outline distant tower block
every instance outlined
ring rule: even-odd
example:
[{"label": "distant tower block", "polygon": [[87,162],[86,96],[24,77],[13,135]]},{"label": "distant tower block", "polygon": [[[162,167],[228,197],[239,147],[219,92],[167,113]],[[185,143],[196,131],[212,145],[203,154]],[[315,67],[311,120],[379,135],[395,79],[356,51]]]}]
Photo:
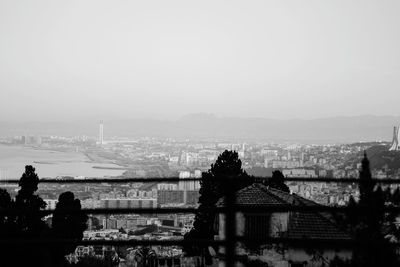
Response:
[{"label": "distant tower block", "polygon": [[99,144],[102,145],[104,144],[104,128],[103,121],[100,121],[99,128]]},{"label": "distant tower block", "polygon": [[391,147],[390,146],[389,151],[399,151],[400,149],[399,141],[400,139],[400,134],[399,127],[396,127],[395,125],[393,135],[393,139]]}]

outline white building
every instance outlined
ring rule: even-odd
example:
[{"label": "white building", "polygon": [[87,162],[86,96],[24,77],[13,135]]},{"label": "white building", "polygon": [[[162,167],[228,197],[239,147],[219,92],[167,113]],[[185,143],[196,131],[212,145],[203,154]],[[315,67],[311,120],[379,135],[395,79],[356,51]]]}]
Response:
[{"label": "white building", "polygon": [[56,207],[56,205],[58,201],[57,199],[44,199],[44,200],[46,203],[47,204],[46,209],[49,210],[54,210]]}]

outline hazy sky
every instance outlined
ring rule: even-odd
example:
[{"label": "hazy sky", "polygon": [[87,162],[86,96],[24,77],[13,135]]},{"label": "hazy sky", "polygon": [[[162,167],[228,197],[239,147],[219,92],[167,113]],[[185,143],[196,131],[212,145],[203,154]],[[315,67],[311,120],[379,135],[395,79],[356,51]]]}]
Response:
[{"label": "hazy sky", "polygon": [[192,1],[188,0],[180,1],[82,1],[0,0],[0,120],[34,120],[124,118],[152,117],[173,119],[189,113],[207,112],[222,116],[284,118],[312,118],[332,116],[369,114],[380,115],[400,115],[400,1],[369,0],[263,1]]}]

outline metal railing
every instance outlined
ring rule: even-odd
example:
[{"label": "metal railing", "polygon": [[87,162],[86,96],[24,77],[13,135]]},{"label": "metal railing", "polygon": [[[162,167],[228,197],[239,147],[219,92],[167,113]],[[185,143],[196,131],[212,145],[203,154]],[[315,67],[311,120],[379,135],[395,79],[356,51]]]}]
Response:
[{"label": "metal railing", "polygon": [[[70,244],[87,246],[92,245],[119,246],[133,246],[156,245],[162,246],[207,245],[216,245],[226,247],[225,260],[226,266],[234,266],[236,259],[235,251],[237,242],[252,242],[236,235],[236,212],[245,212],[264,213],[294,211],[301,212],[346,212],[351,211],[364,212],[368,212],[368,209],[353,208],[345,206],[336,207],[321,205],[310,206],[308,205],[302,206],[284,205],[259,208],[255,207],[241,207],[235,205],[235,194],[234,190],[227,190],[225,197],[225,207],[206,208],[202,210],[207,211],[211,211],[225,214],[226,218],[225,233],[225,240],[219,240],[198,239],[194,240],[82,240],[78,241],[70,239],[4,239],[0,240],[0,245],[11,245],[15,244],[51,246],[55,245]],[[200,181],[202,178],[186,178],[170,177],[168,178],[128,178],[116,179],[112,178],[108,179],[79,179],[73,180],[51,179],[41,179],[38,184],[116,184],[139,183]],[[95,215],[104,214],[160,214],[183,213],[196,213],[198,209],[194,208],[98,208],[96,209],[68,210],[61,210],[56,212],[61,213],[82,213]],[[350,247],[364,245],[354,240],[308,239],[307,238],[300,240],[295,238],[273,237],[269,237],[264,243],[288,243],[313,245],[326,244],[339,245],[345,247]],[[284,182],[329,183],[345,183],[349,184],[360,183],[360,178],[335,178],[287,177]],[[400,179],[372,179],[373,183],[387,185],[400,184]],[[29,211],[19,211],[11,209],[0,209],[0,215],[16,214],[21,213],[29,213]],[[388,206],[383,209],[388,212],[395,212],[400,213],[400,207]],[[18,184],[19,180],[1,180],[2,185],[11,184]],[[56,211],[54,210],[44,210],[38,211],[43,215],[51,215]],[[270,177],[254,177],[259,182]],[[395,243],[394,246],[400,247],[400,243]]]}]

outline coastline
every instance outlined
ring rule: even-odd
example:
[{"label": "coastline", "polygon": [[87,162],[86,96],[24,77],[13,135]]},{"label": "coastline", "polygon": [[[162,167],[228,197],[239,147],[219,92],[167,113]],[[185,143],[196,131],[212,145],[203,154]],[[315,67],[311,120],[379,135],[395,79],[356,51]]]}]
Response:
[{"label": "coastline", "polygon": [[120,170],[124,171],[128,170],[128,168],[118,167],[108,167],[98,166],[94,166],[91,168],[97,169],[112,170]]},{"label": "coastline", "polygon": [[46,161],[33,161],[33,163],[38,164],[45,164],[52,165],[57,163],[54,163]]},{"label": "coastline", "polygon": [[82,149],[77,150],[73,148],[62,148],[60,149],[48,147],[35,147],[18,144],[0,143],[0,169],[0,174],[3,179],[15,179],[20,176],[23,170],[26,165],[33,165],[37,170],[40,177],[53,177],[68,176],[77,177],[81,176],[88,177],[97,177],[101,178],[108,177],[117,177],[122,175],[128,168],[115,163],[118,159],[112,160],[112,154],[109,155],[105,153],[106,158],[103,158],[102,151],[89,151]]}]

